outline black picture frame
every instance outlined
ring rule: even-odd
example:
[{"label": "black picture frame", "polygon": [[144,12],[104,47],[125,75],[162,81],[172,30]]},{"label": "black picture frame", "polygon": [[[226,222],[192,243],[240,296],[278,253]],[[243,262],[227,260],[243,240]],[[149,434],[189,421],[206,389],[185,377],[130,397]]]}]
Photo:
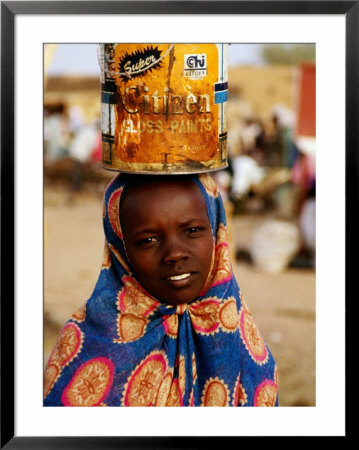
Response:
[{"label": "black picture frame", "polygon": [[[345,284],[347,297],[349,292],[354,292],[354,279],[349,270],[358,247],[358,238],[359,222],[354,210],[358,202],[358,165],[359,135],[357,131],[359,102],[359,1],[196,1],[14,1],[1,1],[1,258],[1,438],[0,447],[8,449],[62,449],[177,448],[198,448],[205,445],[226,445],[227,437],[162,437],[35,437],[15,436],[14,374],[14,302],[15,298],[14,247],[14,202],[15,198],[14,177],[14,115],[15,41],[15,16],[20,14],[138,14],[213,14],[330,14],[345,15],[346,31],[346,149],[345,210],[346,252],[345,256],[346,268]],[[349,430],[347,426],[345,438],[349,436]]]}]

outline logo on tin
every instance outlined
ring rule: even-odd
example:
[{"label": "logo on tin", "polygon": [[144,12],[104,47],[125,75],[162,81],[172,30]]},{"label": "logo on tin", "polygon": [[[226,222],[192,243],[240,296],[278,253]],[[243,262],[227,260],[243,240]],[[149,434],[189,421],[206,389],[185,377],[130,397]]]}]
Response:
[{"label": "logo on tin", "polygon": [[145,48],[142,50],[137,50],[131,54],[127,53],[120,59],[119,64],[119,71],[122,73],[121,78],[126,81],[132,78],[141,77],[145,75],[148,71],[157,70],[161,68],[162,62],[160,58],[162,52],[156,47],[151,46]]},{"label": "logo on tin", "polygon": [[207,61],[206,54],[184,54],[184,76],[194,79],[200,79],[207,75]]}]

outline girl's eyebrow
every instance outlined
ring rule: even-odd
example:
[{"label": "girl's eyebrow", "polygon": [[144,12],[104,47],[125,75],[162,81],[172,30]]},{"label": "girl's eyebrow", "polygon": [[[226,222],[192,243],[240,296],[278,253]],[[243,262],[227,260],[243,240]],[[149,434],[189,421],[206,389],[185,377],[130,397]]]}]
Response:
[{"label": "girl's eyebrow", "polygon": [[132,236],[136,237],[137,235],[144,234],[155,234],[159,231],[153,228],[143,228],[145,229],[131,230],[134,232],[131,232]]},{"label": "girl's eyebrow", "polygon": [[194,223],[198,223],[198,222],[202,224],[204,222],[208,223],[206,222],[208,221],[203,218],[198,217],[196,218],[192,218],[181,223],[180,222],[180,227],[185,227],[189,226]]},{"label": "girl's eyebrow", "polygon": [[[159,230],[155,228],[140,228],[138,229],[133,229],[131,230],[131,234],[134,238],[135,237],[142,234],[155,234],[159,232]],[[206,220],[203,218],[191,218],[189,219],[179,223],[179,227],[182,228],[188,227],[192,225],[194,223],[198,224],[199,222],[202,226],[205,222],[207,225],[208,219]]]}]

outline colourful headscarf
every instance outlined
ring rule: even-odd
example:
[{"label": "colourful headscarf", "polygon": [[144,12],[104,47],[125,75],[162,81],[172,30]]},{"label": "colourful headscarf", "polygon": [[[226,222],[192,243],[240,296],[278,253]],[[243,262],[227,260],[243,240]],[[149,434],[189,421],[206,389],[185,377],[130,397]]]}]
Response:
[{"label": "colourful headscarf", "polygon": [[120,221],[120,200],[125,184],[124,177],[116,176],[106,189],[103,207],[103,219],[105,235],[105,249],[101,272],[92,295],[85,305],[75,312],[63,328],[47,363],[44,386],[44,406],[277,406],[277,370],[274,360],[261,335],[245,302],[232,272],[228,245],[224,207],[216,186],[208,174],[192,177],[204,196],[214,239],[212,263],[206,284],[199,297],[190,303],[176,306],[161,303],[146,292],[131,272],[125,250]]}]

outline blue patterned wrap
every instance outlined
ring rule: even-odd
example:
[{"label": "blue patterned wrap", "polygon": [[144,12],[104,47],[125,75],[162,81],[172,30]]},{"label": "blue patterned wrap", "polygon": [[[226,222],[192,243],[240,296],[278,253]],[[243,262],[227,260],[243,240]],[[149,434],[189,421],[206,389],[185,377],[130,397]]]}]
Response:
[{"label": "blue patterned wrap", "polygon": [[125,251],[119,215],[120,200],[125,182],[121,174],[115,177],[105,191],[103,207],[103,220],[105,236],[105,247],[101,271],[93,293],[87,302],[76,311],[62,329],[47,364],[44,381],[44,406],[278,406],[278,375],[275,362],[256,325],[234,277],[230,259],[225,212],[221,198],[213,179],[207,174],[192,176],[204,197],[213,235],[213,253],[211,269],[204,289],[193,302],[177,306],[164,304],[152,297],[139,283],[131,272]]}]

